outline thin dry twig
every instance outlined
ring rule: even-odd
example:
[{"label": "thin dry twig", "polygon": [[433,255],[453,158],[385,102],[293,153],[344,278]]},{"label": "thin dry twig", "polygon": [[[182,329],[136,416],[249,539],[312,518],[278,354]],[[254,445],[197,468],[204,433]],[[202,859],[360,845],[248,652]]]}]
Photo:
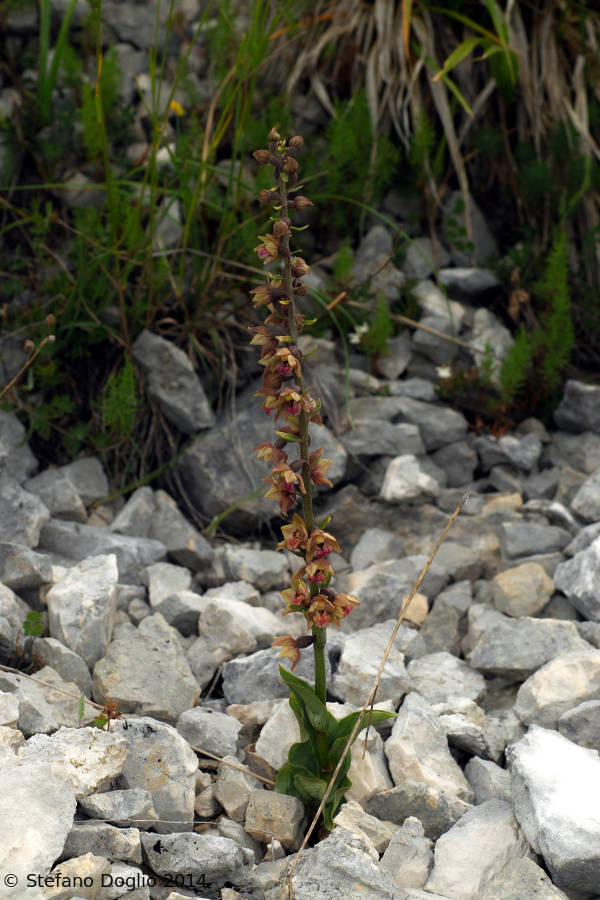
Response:
[{"label": "thin dry twig", "polygon": [[461,499],[443,531],[413,588],[404,601],[378,668],[377,674],[368,697],[363,706],[349,737],[336,767],[331,776],[329,784],[286,877],[280,895],[280,900],[284,900],[286,889],[288,894],[288,900],[293,899],[292,879],[293,873],[315,827],[330,794],[339,772],[357,734],[363,718],[368,708],[372,710],[375,697],[381,680],[383,669],[391,651],[400,626],[405,617],[411,602],[418,590],[441,545],[445,540],[452,526],[469,497],[470,487]]},{"label": "thin dry twig", "polygon": [[31,354],[18,372],[5,386],[0,392],[0,399],[12,388],[25,372],[32,364],[44,346],[55,341],[55,336],[52,334],[44,336],[37,348]]}]

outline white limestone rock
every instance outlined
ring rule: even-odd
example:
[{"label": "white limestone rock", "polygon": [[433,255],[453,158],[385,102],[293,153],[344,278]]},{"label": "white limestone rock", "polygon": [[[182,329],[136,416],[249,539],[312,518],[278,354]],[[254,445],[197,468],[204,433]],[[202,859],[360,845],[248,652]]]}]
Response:
[{"label": "white limestone rock", "polygon": [[554,731],[532,725],[527,735],[507,749],[507,759],[511,774],[511,791],[516,816],[534,850],[542,855],[554,882],[565,889],[596,893],[600,884],[600,759],[597,751],[580,747]]},{"label": "white limestone rock", "polygon": [[424,830],[420,821],[414,817],[409,817],[393,835],[380,861],[380,868],[389,871],[396,885],[400,888],[423,888],[432,868],[433,862],[432,843],[424,834]]},{"label": "white limestone rock", "polygon": [[196,775],[198,768],[198,759],[182,736],[170,725],[149,717],[128,716],[127,719],[116,719],[111,724],[112,734],[127,739],[129,750],[121,774],[116,784],[117,788],[128,789],[139,788],[151,791],[154,808],[159,818],[153,828],[161,834],[191,830],[193,824]]},{"label": "white limestone rock", "polygon": [[435,849],[433,870],[425,885],[426,891],[437,892],[454,900],[479,900],[481,886],[497,873],[502,871],[510,859],[517,857],[532,857],[532,850],[514,815],[510,804],[500,800],[488,800],[464,814],[452,828],[438,839]]},{"label": "white limestone rock", "polygon": [[380,493],[380,499],[391,503],[413,500],[423,496],[433,498],[438,497],[441,491],[440,483],[426,472],[418,458],[412,454],[405,454],[395,457],[388,463]]},{"label": "white limestone rock", "polygon": [[385,743],[385,751],[395,785],[410,781],[426,783],[467,802],[472,802],[474,795],[460,768],[449,751],[446,734],[429,704],[418,693],[410,693],[404,700],[393,726],[391,735]]},{"label": "white limestone rock", "polygon": [[200,694],[200,689],[186,659],[179,635],[158,612],[143,619],[137,629],[131,628],[111,642],[105,654],[95,665],[93,675],[94,698],[101,703],[108,699],[117,701],[120,711],[153,716],[174,723],[182,712],[195,706]]},{"label": "white limestone rock", "polygon": [[458,697],[470,699],[476,702],[482,698],[486,691],[485,679],[482,675],[466,663],[447,651],[440,651],[435,653],[428,654],[410,662],[407,669],[411,687],[413,691],[417,691],[431,703],[442,703],[454,697]]},{"label": "white limestone rock", "polygon": [[[346,702],[360,708],[366,700],[377,673],[380,662],[390,637],[392,628],[382,623],[349,634],[344,643],[337,671],[332,681],[331,692]],[[377,694],[378,701],[391,700],[395,708],[409,687],[409,679],[404,663],[404,655],[393,645],[383,671]]]},{"label": "white limestone rock", "polygon": [[[0,871],[14,874],[24,886],[29,873],[46,875],[59,855],[72,825],[76,807],[75,793],[71,780],[62,768],[47,760],[17,757],[8,747],[0,746],[0,768],[2,772],[2,789],[0,793]],[[13,886],[1,884],[0,897],[13,899],[17,897],[17,892]],[[23,897],[34,892],[22,890]]]},{"label": "white limestone rock", "polygon": [[65,575],[53,585],[46,597],[48,607],[50,634],[82,657],[88,666],[93,666],[104,654],[110,642],[115,620],[118,576],[117,561],[115,553],[88,558],[67,570]]},{"label": "white limestone rock", "polygon": [[518,692],[514,709],[520,720],[527,725],[535,724],[548,728],[557,728],[558,720],[563,713],[587,700],[600,699],[600,650],[591,650],[586,652],[568,653],[555,658],[540,668],[522,684]]},{"label": "white limestone rock", "polygon": [[50,770],[60,771],[70,783],[77,799],[108,787],[113,778],[117,777],[123,770],[129,749],[128,741],[114,731],[108,732],[93,727],[75,728],[62,727],[54,735],[35,734],[18,753],[19,760],[35,762],[45,766]]}]

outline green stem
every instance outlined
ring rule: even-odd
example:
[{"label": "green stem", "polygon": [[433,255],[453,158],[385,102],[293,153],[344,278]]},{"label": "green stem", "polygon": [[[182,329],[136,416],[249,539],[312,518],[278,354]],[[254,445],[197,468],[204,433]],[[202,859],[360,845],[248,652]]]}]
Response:
[{"label": "green stem", "polygon": [[326,628],[321,628],[313,625],[312,631],[315,641],[313,645],[314,655],[315,683],[315,693],[322,703],[326,703],[326,677],[325,656],[326,634]]}]

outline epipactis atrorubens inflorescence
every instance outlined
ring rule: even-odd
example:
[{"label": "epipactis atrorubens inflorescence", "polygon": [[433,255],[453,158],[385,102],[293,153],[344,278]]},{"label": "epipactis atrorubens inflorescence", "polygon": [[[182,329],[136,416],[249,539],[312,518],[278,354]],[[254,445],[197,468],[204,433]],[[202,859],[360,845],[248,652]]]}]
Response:
[{"label": "epipactis atrorubens inflorescence", "polygon": [[[251,343],[260,346],[260,363],[263,367],[263,388],[256,394],[263,397],[262,408],[268,417],[274,411],[274,421],[284,420],[275,430],[276,441],[262,443],[255,448],[259,456],[273,464],[271,474],[264,480],[270,485],[265,497],[276,499],[285,518],[300,502],[302,513],[293,512],[291,523],[282,527],[283,539],[276,549],[286,549],[304,559],[304,563],[292,576],[291,587],[281,592],[286,604],[283,613],[296,612],[303,614],[313,633],[296,639],[289,635],[277,638],[273,643],[281,648],[280,655],[292,659],[292,670],[300,658],[300,651],[314,643],[320,629],[339,624],[359,601],[350,594],[334,592],[329,586],[334,573],[329,558],[331,552],[342,552],[335,536],[324,530],[330,518],[315,524],[312,503],[313,485],[333,485],[325,475],[332,463],[322,457],[322,449],[310,451],[309,423],[322,425],[320,400],[315,401],[303,384],[302,354],[297,342],[305,324],[311,324],[302,313],[296,311],[296,301],[308,293],[302,279],[309,271],[309,266],[289,245],[295,229],[290,220],[291,210],[301,211],[314,204],[299,192],[297,153],[304,143],[302,137],[294,136],[287,143],[273,127],[268,136],[268,149],[257,149],[253,155],[258,164],[273,166],[275,184],[271,189],[259,191],[258,200],[274,210],[272,233],[260,235],[256,252],[265,265],[278,262],[277,271],[267,271],[265,281],[250,292],[255,307],[266,306],[269,312],[264,324],[251,329],[254,333]],[[298,456],[290,460],[288,449],[298,447]]]}]

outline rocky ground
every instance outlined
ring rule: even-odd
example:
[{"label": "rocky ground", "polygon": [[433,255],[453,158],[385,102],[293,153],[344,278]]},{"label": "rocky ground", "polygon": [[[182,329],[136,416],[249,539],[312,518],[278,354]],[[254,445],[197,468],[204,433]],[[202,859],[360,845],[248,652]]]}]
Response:
[{"label": "rocky ground", "polygon": [[[343,371],[333,342],[323,340],[309,372],[324,399],[328,423],[319,430],[336,488],[317,497],[345,551],[335,566],[337,585],[362,601],[340,630],[329,629],[330,709],[336,716],[363,705],[396,616],[449,516],[469,484],[471,495],[417,594],[384,670],[377,702],[399,716],[371,731],[364,756],[359,742],[350,773],[353,783],[331,836],[303,852],[294,874],[294,897],[501,900],[590,900],[600,893],[600,389],[569,380],[551,430],[532,418],[499,439],[470,431],[462,414],[435,399],[434,382],[449,345],[440,337],[421,331],[395,338],[378,380],[366,372],[360,355],[353,356],[346,404]],[[15,874],[22,887],[0,887],[0,896],[156,900],[206,897],[277,898],[306,826],[300,802],[268,789],[298,732],[278,672],[273,637],[302,625],[281,617],[281,596],[296,559],[248,537],[278,523],[271,503],[248,501],[226,519],[232,540],[211,544],[192,526],[166,492],[142,486],[127,499],[93,507],[110,489],[99,459],[86,458],[40,472],[15,415],[0,412],[0,655],[8,668],[33,660],[32,675],[0,671],[1,837],[2,871]],[[203,514],[211,517],[248,495],[266,471],[249,453],[269,429],[250,385],[237,396],[237,415],[216,419],[184,354],[162,338],[143,332],[134,349],[149,394],[182,432],[196,436],[178,466],[186,491]],[[487,340],[501,357],[511,337],[480,300],[489,271],[442,269],[452,300],[449,306],[431,280],[416,285],[423,317],[481,350]],[[357,265],[376,267],[388,235],[378,226],[370,231],[357,254]],[[22,625],[30,610],[41,611],[46,636],[26,638]],[[92,725],[102,706],[114,700],[121,715],[103,730]],[[62,885],[75,875],[88,878],[87,892]],[[23,892],[28,872],[49,878]],[[387,290],[405,275],[388,267]],[[307,654],[296,671],[311,678]]]}]

